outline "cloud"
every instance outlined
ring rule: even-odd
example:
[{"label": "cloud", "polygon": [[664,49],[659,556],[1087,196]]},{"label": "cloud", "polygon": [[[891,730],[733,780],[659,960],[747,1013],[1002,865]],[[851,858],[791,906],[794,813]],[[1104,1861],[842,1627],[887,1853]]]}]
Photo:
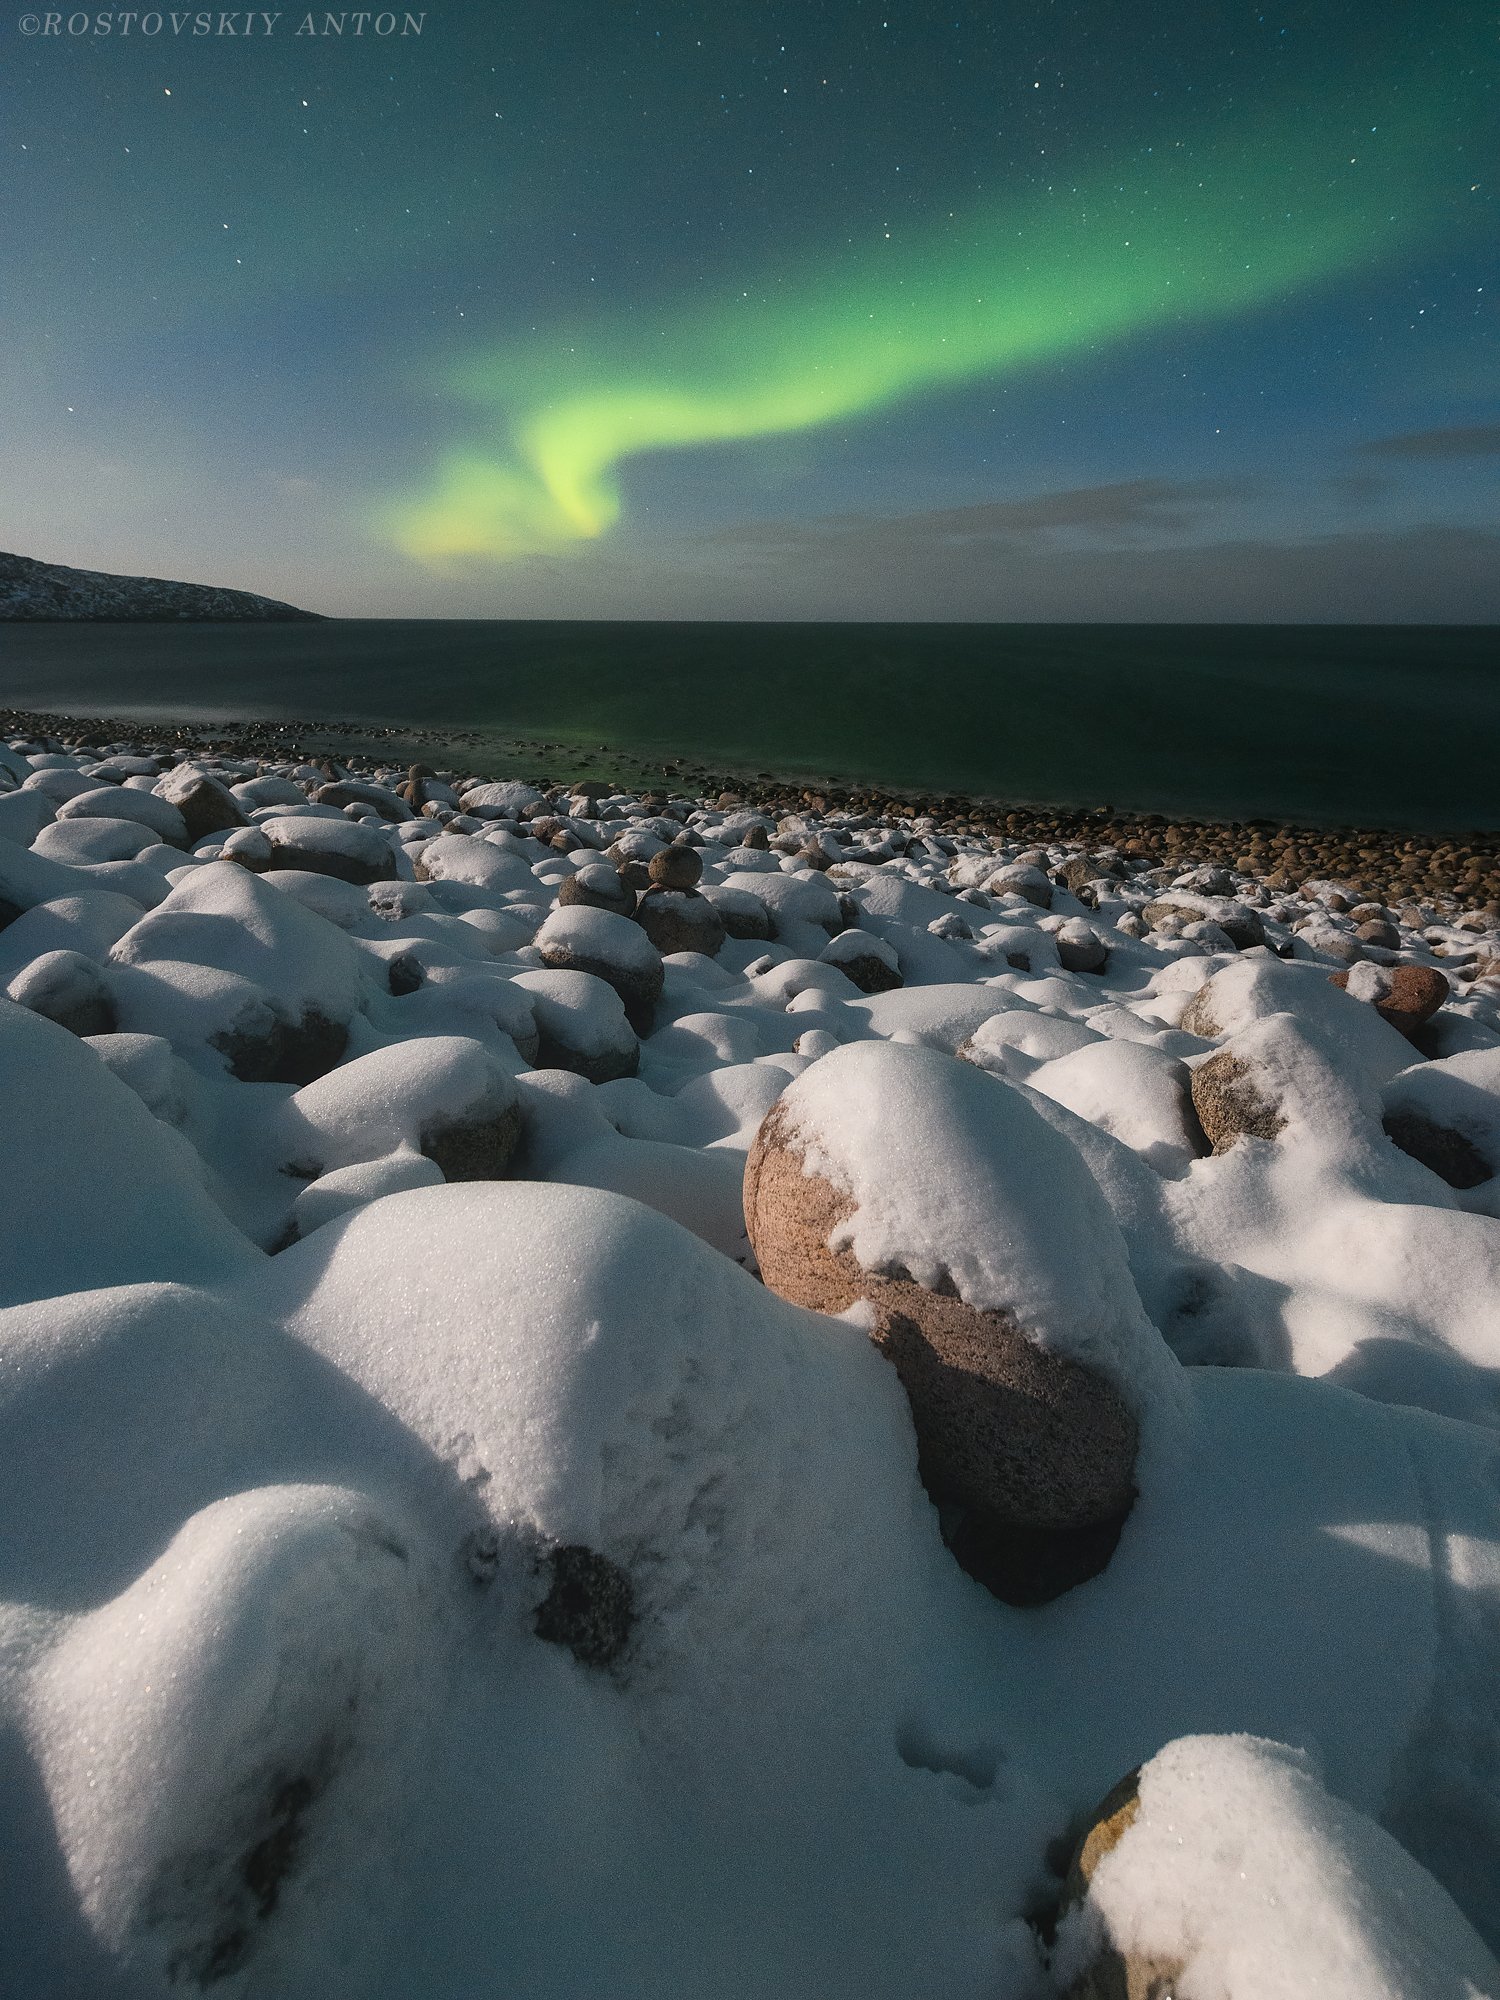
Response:
[{"label": "cloud", "polygon": [[1356,455],[1426,460],[1437,460],[1500,455],[1500,423],[1429,429],[1361,443],[1353,448]]},{"label": "cloud", "polygon": [[1500,532],[1435,523],[1397,530],[1353,530],[1294,536],[1223,533],[1176,545],[1148,539],[1080,542],[1039,534],[1032,538],[915,535],[899,542],[884,524],[817,538],[793,523],[779,546],[773,540],[679,544],[675,560],[656,572],[654,604],[618,615],[921,621],[1483,624],[1500,622]]},{"label": "cloud", "polygon": [[827,549],[852,542],[894,545],[1020,543],[1072,530],[1098,534],[1180,531],[1195,525],[1220,505],[1246,498],[1255,488],[1250,480],[1178,482],[1156,479],[1139,479],[895,516],[841,513],[806,521],[754,521],[718,531],[708,539],[718,546]]}]

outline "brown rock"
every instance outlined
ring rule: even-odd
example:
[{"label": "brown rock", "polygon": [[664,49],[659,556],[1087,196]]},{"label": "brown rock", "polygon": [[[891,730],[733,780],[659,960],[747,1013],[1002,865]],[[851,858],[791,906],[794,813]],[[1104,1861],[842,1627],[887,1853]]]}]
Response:
[{"label": "brown rock", "polygon": [[190,846],[212,834],[248,826],[250,822],[229,789],[217,779],[191,765],[183,764],[170,770],[156,783],[155,792],[177,808],[185,823],[187,841]]},{"label": "brown rock", "polygon": [[697,850],[692,846],[674,842],[653,855],[648,865],[648,874],[653,885],[680,891],[693,890],[702,876],[702,860]]},{"label": "brown rock", "polygon": [[772,939],[774,930],[769,910],[759,898],[746,891],[711,884],[705,898],[712,902],[720,917],[728,938],[755,941],[768,941]]},{"label": "brown rock", "polygon": [[1053,937],[1060,964],[1065,971],[1089,974],[1102,974],[1107,967],[1108,949],[1090,925],[1080,919],[1071,919],[1060,927]]},{"label": "brown rock", "polygon": [[1193,996],[1181,1017],[1179,1025],[1182,1030],[1208,1040],[1216,1039],[1222,1031],[1213,1013],[1210,989],[1212,980],[1205,982]]},{"label": "brown rock", "polygon": [[720,949],[726,938],[725,926],[715,906],[695,890],[678,890],[654,886],[642,896],[635,912],[636,919],[662,956],[678,952],[694,952],[713,957]]},{"label": "brown rock", "polygon": [[1109,1560],[1134,1497],[1135,1419],[1113,1387],[1084,1367],[1041,1348],[1008,1312],[983,1311],[965,1304],[952,1290],[928,1291],[902,1272],[866,1272],[849,1250],[831,1251],[827,1240],[853,1204],[822,1176],[807,1170],[789,1121],[777,1105],[763,1122],[747,1161],[744,1189],[746,1225],[765,1283],[780,1295],[814,1310],[835,1314],[864,1298],[875,1311],[871,1337],[896,1367],[911,1406],[923,1483],[945,1518],[945,1535],[957,1560],[998,1597],[1015,1604],[1043,1603],[1100,1571]]},{"label": "brown rock", "polygon": [[421,813],[427,803],[426,780],[436,775],[432,768],[420,763],[415,763],[410,766],[405,784],[398,788],[398,795],[403,797],[415,813]]},{"label": "brown rock", "polygon": [[352,780],[324,784],[313,793],[313,803],[335,807],[341,810],[357,805],[369,807],[383,819],[392,823],[404,821],[413,816],[408,802],[384,786]]},{"label": "brown rock", "polygon": [[[1389,981],[1388,987],[1373,1003],[1380,1016],[1409,1039],[1437,1012],[1449,995],[1451,989],[1445,975],[1435,968],[1406,963],[1400,963],[1382,969]],[[1330,975],[1332,984],[1347,989],[1350,975],[1347,971]]]},{"label": "brown rock", "polygon": [[871,952],[840,959],[836,966],[863,994],[872,995],[901,988],[903,984],[902,973]]},{"label": "brown rock", "polygon": [[1194,1109],[1215,1154],[1224,1152],[1242,1135],[1274,1140],[1287,1122],[1278,1107],[1258,1090],[1251,1067],[1239,1057],[1223,1050],[1195,1067],[1191,1073],[1191,1092]]}]

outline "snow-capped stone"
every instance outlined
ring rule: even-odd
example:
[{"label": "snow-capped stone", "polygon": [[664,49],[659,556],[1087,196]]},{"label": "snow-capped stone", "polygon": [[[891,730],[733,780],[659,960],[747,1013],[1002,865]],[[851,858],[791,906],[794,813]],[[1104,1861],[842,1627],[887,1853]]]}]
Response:
[{"label": "snow-capped stone", "polygon": [[635,1075],[639,1065],[639,1044],[618,995],[608,983],[586,972],[549,969],[516,973],[513,984],[524,993],[534,1014],[539,1041],[536,1059],[537,1067],[566,1069],[594,1083]]},{"label": "snow-capped stone", "polygon": [[534,943],[545,964],[554,968],[587,972],[606,981],[618,994],[637,1033],[649,1030],[651,1011],[663,990],[662,956],[641,924],[623,915],[599,908],[576,906],[554,910],[536,934]]},{"label": "snow-capped stone", "polygon": [[325,875],[344,882],[362,886],[397,875],[395,852],[382,834],[345,819],[326,820],[303,813],[294,816],[272,817],[261,822],[259,830],[272,845],[274,866]]}]

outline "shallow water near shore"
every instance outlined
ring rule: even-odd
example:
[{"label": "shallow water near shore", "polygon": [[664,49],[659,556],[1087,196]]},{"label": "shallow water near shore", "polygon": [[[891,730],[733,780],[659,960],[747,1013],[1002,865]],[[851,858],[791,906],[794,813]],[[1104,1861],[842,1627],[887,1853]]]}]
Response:
[{"label": "shallow water near shore", "polygon": [[1171,815],[1437,829],[1500,824],[1493,749],[1500,736],[1500,645],[1491,627],[1061,626],[367,621],[301,625],[19,624],[0,629],[0,705],[206,723],[259,718],[407,726],[452,742],[470,765],[535,770],[540,749],[566,754],[570,772],[682,760],[682,771],[786,777],[1072,806],[1110,805]]}]

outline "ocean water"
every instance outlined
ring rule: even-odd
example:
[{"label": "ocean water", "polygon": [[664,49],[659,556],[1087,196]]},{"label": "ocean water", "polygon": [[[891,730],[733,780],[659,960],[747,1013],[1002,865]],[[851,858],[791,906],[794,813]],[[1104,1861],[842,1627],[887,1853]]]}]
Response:
[{"label": "ocean water", "polygon": [[0,705],[194,722],[264,719],[396,725],[451,735],[468,766],[564,776],[654,772],[670,757],[716,774],[781,776],[1036,803],[1119,807],[1172,814],[1434,829],[1500,826],[1500,629],[1483,627],[1045,626],[333,621],[282,625],[0,624]]}]

